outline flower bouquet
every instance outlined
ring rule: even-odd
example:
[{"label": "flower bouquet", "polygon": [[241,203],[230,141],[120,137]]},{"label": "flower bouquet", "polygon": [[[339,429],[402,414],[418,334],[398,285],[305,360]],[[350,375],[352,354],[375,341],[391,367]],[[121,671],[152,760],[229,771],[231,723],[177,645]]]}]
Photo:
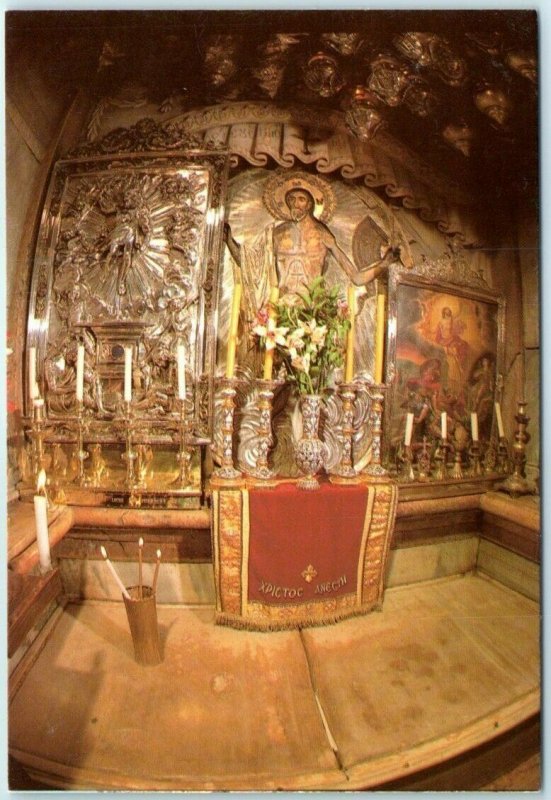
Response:
[{"label": "flower bouquet", "polygon": [[302,400],[303,436],[295,445],[295,454],[298,466],[305,476],[297,484],[301,489],[317,489],[319,485],[316,475],[324,464],[325,445],[318,437],[318,432],[321,407],[321,393],[327,388],[335,370],[343,364],[346,334],[350,326],[348,305],[342,298],[339,287],[328,287],[320,276],[307,285],[302,292],[287,295],[259,311],[253,332],[265,349],[267,358],[272,358],[274,353],[285,370],[289,381],[295,385]]},{"label": "flower bouquet", "polygon": [[296,385],[299,395],[320,394],[328,385],[335,369],[343,365],[346,334],[350,326],[348,306],[338,286],[328,288],[323,277],[318,277],[305,287],[303,292],[285,295],[277,302],[264,307],[259,311],[252,331],[266,351],[273,350],[285,368],[288,379]]}]

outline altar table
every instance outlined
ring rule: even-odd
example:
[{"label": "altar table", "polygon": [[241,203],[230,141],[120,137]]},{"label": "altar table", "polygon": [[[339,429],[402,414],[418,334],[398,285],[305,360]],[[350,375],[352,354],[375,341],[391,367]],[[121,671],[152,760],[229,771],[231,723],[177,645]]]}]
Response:
[{"label": "altar table", "polygon": [[318,491],[304,491],[291,484],[282,484],[273,488],[217,489],[213,491],[212,531],[216,592],[216,619],[218,623],[257,630],[273,630],[329,623],[379,607],[382,601],[384,572],[395,518],[397,495],[396,484],[389,483],[338,485],[323,483]]}]

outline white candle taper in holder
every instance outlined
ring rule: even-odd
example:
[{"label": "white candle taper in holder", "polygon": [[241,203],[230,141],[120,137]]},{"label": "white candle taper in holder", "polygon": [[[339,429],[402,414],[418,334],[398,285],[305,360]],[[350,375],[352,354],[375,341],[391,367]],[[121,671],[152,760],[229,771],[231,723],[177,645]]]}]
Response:
[{"label": "white candle taper in holder", "polygon": [[478,421],[478,417],[476,412],[471,412],[471,430],[472,438],[473,442],[478,442],[479,438]]},{"label": "white candle taper in holder", "polygon": [[34,497],[34,506],[37,543],[39,555],[39,562],[41,571],[45,572],[52,569],[50,550],[47,513],[48,505],[45,489],[46,477],[45,473],[42,469],[39,474],[37,485],[37,493]]},{"label": "white candle taper in holder", "polygon": [[182,342],[177,345],[177,363],[178,385],[178,398],[183,401],[186,399],[186,375],[185,371],[186,365],[185,346]]},{"label": "white candle taper in holder", "polygon": [[161,557],[161,551],[159,548],[156,552],[157,559],[155,567],[152,588],[153,594],[155,594],[157,585],[159,569]]},{"label": "white candle taper in holder", "polygon": [[122,582],[108,556],[104,546],[100,546],[100,551],[116,582],[123,595],[128,599],[131,599],[130,595]]},{"label": "white candle taper in holder", "polygon": [[84,365],[85,349],[83,344],[79,344],[77,350],[77,360],[76,383],[76,396],[77,402],[83,402],[84,378]]},{"label": "white candle taper in holder", "polygon": [[139,580],[138,585],[139,595],[139,599],[143,599],[143,592],[142,588],[143,582],[143,563],[142,559],[143,547],[144,542],[142,537],[140,537],[138,542],[139,552],[138,550],[139,558]]},{"label": "white candle taper in holder", "polygon": [[404,444],[409,447],[411,444],[411,440],[412,436],[414,415],[412,412],[407,413],[404,440]]},{"label": "white candle taper in holder", "polygon": [[495,405],[495,409],[498,429],[499,438],[504,438],[505,434],[504,435],[504,430],[501,410],[500,403],[496,401]]},{"label": "white candle taper in holder", "polygon": [[124,347],[125,354],[124,375],[124,402],[130,403],[132,399],[132,347]]},{"label": "white candle taper in holder", "polygon": [[446,413],[445,411],[441,413],[441,435],[442,439],[447,439],[447,411]]}]

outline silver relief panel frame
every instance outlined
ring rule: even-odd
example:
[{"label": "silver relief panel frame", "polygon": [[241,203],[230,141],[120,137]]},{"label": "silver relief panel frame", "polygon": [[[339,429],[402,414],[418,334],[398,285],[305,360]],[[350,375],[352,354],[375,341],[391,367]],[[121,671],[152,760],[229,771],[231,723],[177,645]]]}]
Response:
[{"label": "silver relief panel frame", "polygon": [[[39,391],[46,400],[49,419],[61,423],[75,415],[76,364],[78,343],[85,346],[84,406],[93,420],[96,441],[113,441],[113,422],[123,402],[124,346],[134,347],[133,399],[149,441],[166,440],[162,421],[176,414],[177,381],[176,344],[184,343],[186,351],[187,413],[193,421],[193,432],[198,439],[212,438],[219,268],[228,162],[226,153],[195,150],[108,155],[64,160],[56,164],[45,201],[35,253],[28,320],[27,348],[36,347],[36,375]],[[29,411],[29,363],[26,359],[26,398]]]}]

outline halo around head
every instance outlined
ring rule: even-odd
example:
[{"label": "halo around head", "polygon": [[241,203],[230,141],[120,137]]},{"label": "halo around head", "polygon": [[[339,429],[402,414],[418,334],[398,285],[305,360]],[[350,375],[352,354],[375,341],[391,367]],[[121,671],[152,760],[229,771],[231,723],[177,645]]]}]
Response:
[{"label": "halo around head", "polygon": [[282,220],[291,220],[290,211],[285,200],[287,193],[293,189],[301,189],[307,191],[313,196],[315,205],[313,215],[322,222],[327,223],[333,215],[335,208],[335,195],[329,183],[321,178],[301,171],[282,171],[278,170],[266,180],[263,196],[264,205],[273,217]]}]

